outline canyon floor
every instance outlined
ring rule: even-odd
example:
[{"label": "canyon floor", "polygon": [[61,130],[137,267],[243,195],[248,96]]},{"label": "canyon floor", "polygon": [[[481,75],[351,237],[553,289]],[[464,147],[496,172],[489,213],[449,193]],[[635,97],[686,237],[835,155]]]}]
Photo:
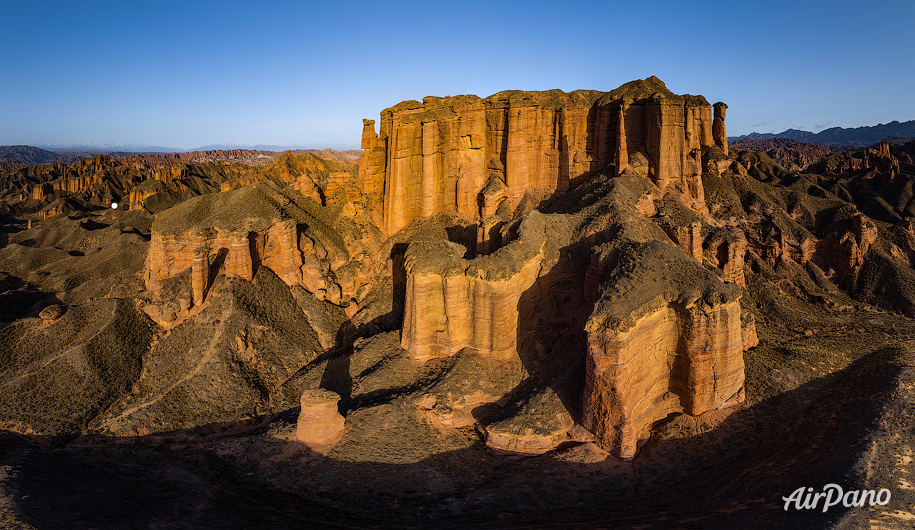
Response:
[{"label": "canyon floor", "polygon": [[347,416],[358,427],[328,453],[310,450],[295,439],[295,413],[281,414],[257,425],[208,434],[191,432],[169,437],[109,438],[86,435],[63,441],[4,432],[0,437],[0,520],[5,528],[420,528],[902,528],[912,525],[911,510],[877,511],[869,508],[785,511],[781,499],[800,486],[818,487],[830,483],[865,489],[892,488],[894,506],[914,506],[915,494],[908,480],[915,469],[911,444],[915,430],[915,326],[910,319],[867,308],[835,314],[807,307],[802,324],[814,334],[760,326],[760,345],[747,353],[749,403],[726,418],[671,418],[660,427],[633,462],[621,462],[590,443],[574,443],[537,457],[504,456],[488,452],[473,428],[448,432],[418,429],[416,407],[393,399],[368,417]]}]

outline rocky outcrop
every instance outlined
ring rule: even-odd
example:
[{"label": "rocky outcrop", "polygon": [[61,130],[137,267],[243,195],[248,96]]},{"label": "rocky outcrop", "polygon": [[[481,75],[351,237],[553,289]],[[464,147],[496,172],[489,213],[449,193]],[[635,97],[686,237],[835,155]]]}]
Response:
[{"label": "rocky outcrop", "polygon": [[815,252],[807,259],[795,260],[802,264],[811,260],[839,285],[851,273],[858,271],[864,265],[866,256],[871,246],[877,241],[878,233],[876,225],[864,215],[858,213],[850,219],[850,230],[840,234],[836,239],[825,238],[815,242]]},{"label": "rocky outcrop", "polygon": [[[712,108],[702,96],[676,96],[658,79],[653,77],[629,83],[611,92],[585,91],[501,92],[484,99],[474,96],[426,97],[422,103],[408,100],[382,112],[380,130],[376,136],[373,121],[365,120],[360,177],[364,192],[380,190],[381,174],[384,182],[383,229],[392,235],[413,220],[447,210],[477,218],[489,217],[480,208],[485,189],[502,186],[510,212],[518,206],[525,194],[540,196],[562,193],[592,173],[613,163],[621,173],[634,159],[642,158],[645,174],[662,189],[672,185],[702,202],[699,147],[713,144]],[[724,112],[719,115],[722,135]]]},{"label": "rocky outcrop", "polygon": [[571,442],[594,442],[594,436],[575,422],[552,389],[548,387],[536,394],[513,416],[480,427],[487,447],[498,453],[529,455],[539,455],[555,449],[563,444]]},{"label": "rocky outcrop", "polygon": [[[371,244],[371,238],[355,229],[351,220],[341,218],[336,221],[350,240],[344,242],[340,235],[268,183],[264,182],[236,190],[196,197],[158,215],[153,224],[151,241],[144,272],[144,282],[155,297],[159,295],[164,281],[191,267],[196,249],[205,249],[209,265],[208,286],[221,274],[251,280],[260,267],[267,267],[288,285],[300,285],[322,300],[345,306],[367,293],[365,287],[371,280],[368,270],[372,264],[365,246]],[[348,249],[359,252],[350,255]]]},{"label": "rocky outcrop", "polygon": [[904,170],[915,173],[915,165],[913,165],[913,155],[915,155],[915,140],[902,146],[895,146],[886,141],[880,141],[874,146],[858,152],[838,151],[824,158],[809,167],[808,171],[820,174],[849,175],[864,170],[875,170],[884,180],[891,180]]},{"label": "rocky outcrop", "polygon": [[726,133],[725,121],[726,111],[728,106],[721,102],[719,102],[714,105],[714,118],[712,131],[715,144],[726,156],[728,153],[728,139]]},{"label": "rocky outcrop", "polygon": [[534,211],[520,222],[518,239],[489,255],[470,260],[462,258],[466,250],[462,245],[449,242],[414,242],[408,247],[405,259],[407,279],[402,346],[417,360],[424,361],[434,357],[453,355],[465,348],[484,356],[499,360],[516,359],[519,318],[527,298],[537,296],[535,285],[539,276],[547,273],[556,261],[558,250],[568,238],[568,221],[562,215],[547,215]]},{"label": "rocky outcrop", "polygon": [[746,149],[764,153],[779,165],[791,171],[807,171],[807,168],[822,158],[832,153],[833,149],[827,146],[817,145],[786,138],[750,139],[748,138],[730,142],[729,146],[733,149]]},{"label": "rocky outcrop", "polygon": [[[289,285],[299,283],[301,279],[302,256],[298,246],[298,231],[294,220],[284,220],[262,228],[253,226],[249,229],[230,227],[223,229],[198,230],[187,234],[154,233],[147,261],[146,286],[155,292],[158,283],[181,272],[198,259],[201,263],[200,273],[194,268],[195,279],[199,274],[203,285],[209,282],[210,264],[218,262],[223,263],[218,272],[250,279],[258,266],[267,266]],[[196,282],[194,302],[198,303]]]},{"label": "rocky outcrop", "polygon": [[209,276],[210,272],[209,249],[205,247],[201,247],[194,250],[192,254],[192,287],[193,301],[194,305],[199,305],[203,304],[206,291],[209,286],[210,279]]},{"label": "rocky outcrop", "polygon": [[669,245],[654,241],[637,245],[621,255],[620,261],[601,291],[601,295],[585,327],[588,334],[588,347],[583,405],[583,425],[596,436],[599,445],[622,459],[633,459],[640,444],[648,438],[652,424],[675,412],[697,415],[741,403],[744,398],[743,350],[754,343],[755,333],[743,333],[740,304],[741,288],[721,280]]},{"label": "rocky outcrop", "polygon": [[324,447],[334,444],[344,435],[345,418],[339,413],[338,406],[340,396],[333,392],[322,389],[311,389],[304,392],[301,397],[301,410],[297,420],[296,437],[300,442],[313,447]]}]

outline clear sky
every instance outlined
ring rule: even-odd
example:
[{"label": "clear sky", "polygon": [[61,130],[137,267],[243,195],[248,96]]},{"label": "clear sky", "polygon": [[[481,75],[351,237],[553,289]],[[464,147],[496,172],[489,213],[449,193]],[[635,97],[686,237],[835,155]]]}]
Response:
[{"label": "clear sky", "polygon": [[698,94],[728,103],[728,135],[798,129],[816,131],[835,126],[850,127],[915,119],[915,3],[911,0],[862,2],[820,1],[710,2],[430,2],[333,2],[78,1],[6,0],[0,8],[0,144],[125,143],[190,148],[219,143],[265,143],[314,147],[358,148],[363,118],[377,119],[380,111],[403,100],[469,93],[485,97],[501,90],[591,89],[610,90],[630,80],[656,75],[674,92]]}]

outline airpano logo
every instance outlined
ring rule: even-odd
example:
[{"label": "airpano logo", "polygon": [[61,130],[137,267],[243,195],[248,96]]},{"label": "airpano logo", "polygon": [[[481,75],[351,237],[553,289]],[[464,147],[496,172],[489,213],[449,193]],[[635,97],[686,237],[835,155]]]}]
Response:
[{"label": "airpano logo", "polygon": [[842,487],[833,483],[824,486],[822,492],[815,493],[813,488],[800,487],[788,497],[781,497],[785,501],[784,510],[788,511],[793,502],[795,510],[810,509],[817,509],[821,499],[823,500],[822,512],[826,512],[832,507],[841,504],[845,507],[863,507],[867,501],[872,506],[878,505],[885,506],[891,501],[891,491],[885,488],[878,491],[874,490],[851,490],[844,492]]}]

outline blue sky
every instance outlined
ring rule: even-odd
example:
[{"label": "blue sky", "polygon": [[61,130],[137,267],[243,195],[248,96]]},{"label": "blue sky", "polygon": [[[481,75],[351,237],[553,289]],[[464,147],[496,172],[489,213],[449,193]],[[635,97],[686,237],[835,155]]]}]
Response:
[{"label": "blue sky", "polygon": [[850,127],[915,119],[915,2],[684,2],[599,2],[240,2],[51,2],[3,2],[0,20],[0,145],[66,143],[126,143],[190,148],[219,143],[263,143],[358,149],[362,118],[377,119],[380,110],[407,99],[468,93],[486,96],[501,90],[591,89],[610,90],[630,80],[658,75],[673,92],[699,94],[728,103],[728,135],[798,128],[815,131],[834,126]]}]

